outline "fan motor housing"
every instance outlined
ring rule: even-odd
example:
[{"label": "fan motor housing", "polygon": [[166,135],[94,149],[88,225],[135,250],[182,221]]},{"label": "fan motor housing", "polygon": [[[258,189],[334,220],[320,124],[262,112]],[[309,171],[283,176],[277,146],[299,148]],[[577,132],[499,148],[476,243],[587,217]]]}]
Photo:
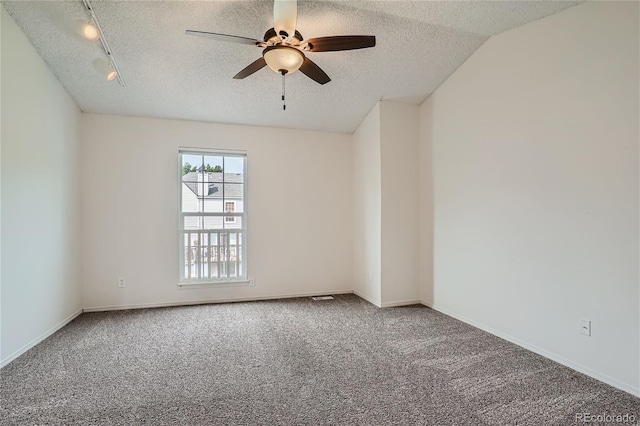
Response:
[{"label": "fan motor housing", "polygon": [[[264,38],[264,42],[271,42],[275,44],[276,42],[280,42],[281,40],[280,36],[276,32],[274,28],[271,28],[265,33]],[[303,40],[303,36],[296,30],[292,39],[293,43],[291,44],[298,44]],[[283,35],[288,36],[284,32]]]}]

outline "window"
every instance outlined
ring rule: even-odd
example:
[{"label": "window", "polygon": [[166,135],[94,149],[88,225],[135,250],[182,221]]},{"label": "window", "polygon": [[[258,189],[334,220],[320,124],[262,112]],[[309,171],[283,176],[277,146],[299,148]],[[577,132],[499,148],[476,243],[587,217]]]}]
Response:
[{"label": "window", "polygon": [[212,283],[230,281],[245,281],[247,277],[246,250],[246,155],[242,153],[207,151],[181,150],[179,154],[180,174],[179,182],[180,188],[180,284],[199,283]]},{"label": "window", "polygon": [[[235,211],[235,201],[225,201],[225,210],[224,208],[225,213],[234,213]],[[236,217],[234,216],[225,216],[225,222],[228,223],[235,223],[236,221]]]}]

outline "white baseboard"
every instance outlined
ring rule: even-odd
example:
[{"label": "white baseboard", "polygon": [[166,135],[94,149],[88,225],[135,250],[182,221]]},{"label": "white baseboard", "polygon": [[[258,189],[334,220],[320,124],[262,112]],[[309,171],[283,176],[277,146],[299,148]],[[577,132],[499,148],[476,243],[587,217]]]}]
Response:
[{"label": "white baseboard", "polygon": [[636,396],[640,397],[640,388],[627,384],[603,374],[597,372],[589,368],[573,362],[561,356],[509,335],[455,313],[447,309],[421,300],[422,304],[446,315],[459,320],[517,345],[563,365],[593,378]]},{"label": "white baseboard", "polygon": [[382,307],[380,302],[379,301],[375,301],[374,299],[367,296],[362,293],[358,292],[360,291],[353,290],[352,293],[379,308]]},{"label": "white baseboard", "polygon": [[323,291],[304,293],[255,297],[241,298],[213,299],[193,301],[183,301],[156,303],[119,305],[92,307],[83,309],[84,312],[95,312],[152,308],[178,306],[185,306],[222,303],[239,302],[245,302],[265,300],[271,300],[306,297],[317,296],[321,295],[350,294],[354,292],[351,290],[345,290],[331,291],[321,290]]},{"label": "white baseboard", "polygon": [[83,312],[82,308],[69,316],[42,334],[26,344],[22,347],[17,350],[4,359],[0,360],[0,368],[4,367],[23,354],[59,330],[70,322]]},{"label": "white baseboard", "polygon": [[359,291],[353,290],[352,293],[379,308],[399,307],[418,304],[422,304],[422,300],[413,300],[393,302],[382,303],[370,297],[365,295]]},{"label": "white baseboard", "polygon": [[421,304],[423,303],[419,300],[410,300],[406,301],[402,301],[394,302],[382,303],[381,306],[382,308],[395,307],[407,306],[412,305]]},{"label": "white baseboard", "polygon": [[421,304],[421,300],[412,300],[386,303],[382,304],[355,290],[348,290],[328,291],[324,290],[318,292],[268,296],[245,298],[212,299],[195,301],[175,302],[140,304],[120,305],[96,307],[84,308],[83,312],[97,312],[119,310],[141,309],[150,308],[178,306],[185,306],[205,304],[225,303],[236,302],[246,302],[264,300],[274,300],[291,298],[308,297],[321,295],[342,294],[354,294],[379,308],[396,307]]}]

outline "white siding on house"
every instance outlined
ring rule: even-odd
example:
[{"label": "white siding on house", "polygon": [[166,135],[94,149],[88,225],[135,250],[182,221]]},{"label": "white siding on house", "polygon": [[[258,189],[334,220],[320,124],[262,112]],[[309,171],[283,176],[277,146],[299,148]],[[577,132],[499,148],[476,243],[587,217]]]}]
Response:
[{"label": "white siding on house", "polygon": [[199,202],[198,198],[195,193],[188,188],[183,182],[181,185],[181,189],[182,195],[181,193],[182,205],[182,211],[187,212],[199,212]]},{"label": "white siding on house", "polygon": [[[234,222],[224,221],[224,217],[208,217],[204,218],[198,217],[190,216],[184,218],[185,223],[183,229],[187,230],[206,229],[238,229],[242,228],[242,217],[236,217]],[[199,200],[195,193],[188,188],[185,184],[182,184],[182,205],[183,211],[194,212],[200,212],[200,206],[204,200],[204,212],[224,212],[223,199],[211,199]],[[235,204],[235,213],[239,213],[244,211],[244,200],[235,198],[227,198],[226,201],[233,201]]]}]

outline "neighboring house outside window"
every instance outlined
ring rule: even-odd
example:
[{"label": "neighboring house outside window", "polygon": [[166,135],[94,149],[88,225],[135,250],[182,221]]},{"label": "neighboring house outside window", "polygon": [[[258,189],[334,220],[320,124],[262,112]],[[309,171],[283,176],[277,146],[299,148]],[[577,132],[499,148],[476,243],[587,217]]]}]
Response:
[{"label": "neighboring house outside window", "polygon": [[[234,213],[235,211],[235,206],[236,202],[234,201],[225,201],[225,207],[224,209],[225,213]],[[225,216],[225,222],[228,223],[235,223],[236,221],[236,217],[234,216]]]},{"label": "neighboring house outside window", "polygon": [[180,168],[180,284],[234,281],[247,281],[246,245],[246,158],[245,154],[210,151],[180,150]]}]

